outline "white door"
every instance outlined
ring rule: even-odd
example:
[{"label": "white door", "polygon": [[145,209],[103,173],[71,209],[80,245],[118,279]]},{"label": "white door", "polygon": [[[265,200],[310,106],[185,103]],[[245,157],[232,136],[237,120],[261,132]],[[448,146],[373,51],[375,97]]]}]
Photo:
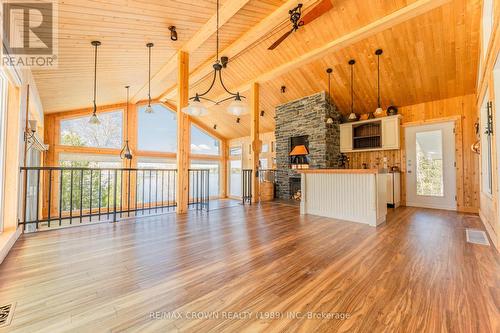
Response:
[{"label": "white door", "polygon": [[456,210],[456,175],[454,122],[445,122],[427,125],[406,127],[405,131],[406,153],[406,202],[407,206],[411,206],[431,208],[451,210]]}]

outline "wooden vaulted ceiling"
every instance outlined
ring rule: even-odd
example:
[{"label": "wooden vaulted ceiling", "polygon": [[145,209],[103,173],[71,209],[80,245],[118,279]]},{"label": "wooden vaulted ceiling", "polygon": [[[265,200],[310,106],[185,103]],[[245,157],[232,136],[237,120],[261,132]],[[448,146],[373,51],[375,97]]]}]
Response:
[{"label": "wooden vaulted ceiling", "polygon": [[[249,34],[253,34],[261,22],[292,2],[268,1],[247,1],[220,29],[221,49],[229,51],[230,63],[224,73],[226,85],[231,89],[247,89],[248,83],[257,78],[260,83],[261,109],[266,112],[261,121],[261,131],[274,130],[274,109],[276,105],[327,89],[326,67],[333,68],[331,92],[333,100],[343,114],[348,113],[350,108],[349,67],[346,61],[355,58],[355,111],[361,114],[376,108],[376,59],[374,52],[378,47],[384,50],[381,60],[381,78],[382,104],[402,106],[473,93],[477,79],[479,43],[480,0],[439,0],[444,4],[351,43],[341,44],[311,61],[303,61],[297,66],[285,66],[327,44],[342,38],[418,2],[417,0],[332,0],[333,8],[321,17],[294,33],[274,51],[266,50],[286,28],[286,12],[283,20],[264,21],[267,32],[255,41],[244,44]],[[103,5],[91,2],[84,9],[79,1],[65,1],[60,6],[60,32],[59,70],[53,71],[36,71],[35,77],[46,113],[89,106],[91,100],[92,72],[92,49],[89,42],[97,37],[103,41],[100,51],[99,104],[110,104],[123,101],[124,85],[131,83],[136,100],[146,98],[144,86],[147,81],[147,51],[144,45],[149,41],[155,42],[152,74],[158,73],[153,80],[152,95],[176,103],[176,70],[162,71],[175,56],[178,49],[194,36],[215,13],[215,1],[198,1],[196,5],[174,1],[128,1],[126,7],[122,2],[110,1]],[[215,38],[213,34],[190,53],[191,95],[210,84],[209,70],[215,54]],[[238,125],[234,117],[225,112],[226,104],[210,108],[210,114],[199,119],[210,127],[217,123],[217,132],[225,138],[234,138],[249,135],[250,125],[249,116],[243,116]],[[174,43],[169,40],[168,25],[177,25],[179,33],[179,41]],[[212,98],[223,96],[223,91],[216,87],[213,91]],[[316,2],[304,0],[305,12]],[[221,7],[231,5],[235,0],[221,1]],[[288,87],[283,95],[279,89],[282,85]],[[87,9],[86,14],[76,13],[80,10]],[[275,68],[286,68],[281,73]]]}]

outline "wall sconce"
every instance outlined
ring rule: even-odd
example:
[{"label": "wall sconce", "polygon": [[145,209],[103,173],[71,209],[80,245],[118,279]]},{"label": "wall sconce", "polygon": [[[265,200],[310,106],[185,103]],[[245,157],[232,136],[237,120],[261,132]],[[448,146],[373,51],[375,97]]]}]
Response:
[{"label": "wall sconce", "polygon": [[176,31],[176,27],[174,26],[169,26],[168,29],[170,30],[170,34],[171,34],[170,38],[172,41],[176,41],[178,40],[178,36]]},{"label": "wall sconce", "polygon": [[34,148],[38,150],[43,152],[48,150],[48,145],[45,145],[39,138],[37,134],[36,136],[37,126],[37,121],[35,120],[28,120],[28,128],[25,129],[26,150],[28,151],[32,148]]}]

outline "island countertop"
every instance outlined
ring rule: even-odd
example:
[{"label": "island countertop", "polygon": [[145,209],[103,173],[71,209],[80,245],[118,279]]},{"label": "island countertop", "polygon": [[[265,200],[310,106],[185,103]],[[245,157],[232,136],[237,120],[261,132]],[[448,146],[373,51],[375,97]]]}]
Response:
[{"label": "island countertop", "polygon": [[376,169],[296,169],[295,171],[299,173],[318,173],[329,174],[327,173],[336,174],[377,174],[381,173],[380,170]]}]

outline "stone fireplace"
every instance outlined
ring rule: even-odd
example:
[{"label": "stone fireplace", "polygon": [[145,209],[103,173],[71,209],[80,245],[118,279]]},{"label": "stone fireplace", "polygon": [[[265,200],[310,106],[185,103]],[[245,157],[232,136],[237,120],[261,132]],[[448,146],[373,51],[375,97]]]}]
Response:
[{"label": "stone fireplace", "polygon": [[[308,151],[309,168],[337,168],[340,151],[340,144],[339,115],[334,104],[330,108],[325,91],[316,94],[283,104],[276,107],[275,114],[276,127],[275,131],[276,141],[276,160],[278,172],[277,177],[277,196],[282,199],[291,199],[294,194],[296,195],[297,183],[300,189],[300,174],[291,169],[289,155],[294,143],[306,138]],[[331,125],[325,122],[330,116],[335,120]]]}]

